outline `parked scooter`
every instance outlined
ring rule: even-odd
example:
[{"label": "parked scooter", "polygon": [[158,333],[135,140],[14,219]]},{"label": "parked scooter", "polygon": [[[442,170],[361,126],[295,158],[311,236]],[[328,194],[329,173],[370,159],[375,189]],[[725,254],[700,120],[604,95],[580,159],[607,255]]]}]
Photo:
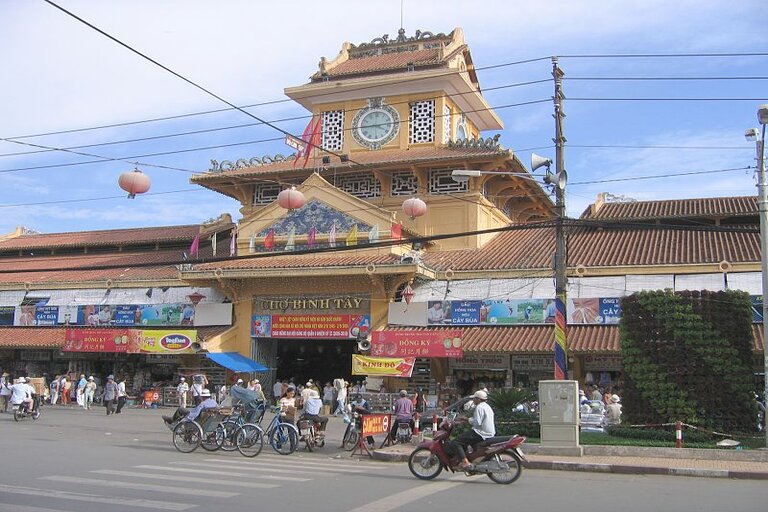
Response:
[{"label": "parked scooter", "polygon": [[33,420],[37,420],[41,416],[39,404],[40,404],[37,395],[33,395],[33,410],[31,411],[29,410],[27,405],[24,403],[12,406],[14,420],[18,422],[27,417],[31,417]]},{"label": "parked scooter", "polygon": [[[509,484],[515,481],[520,477],[523,464],[527,461],[519,446],[525,441],[526,437],[516,436],[502,436],[490,438],[473,446],[471,451],[467,451],[467,458],[472,464],[472,469],[463,471],[469,476],[480,474],[486,474],[494,483]],[[434,434],[432,440],[424,440],[411,454],[408,461],[409,468],[413,475],[422,480],[431,480],[438,476],[444,469],[455,472],[459,469],[460,461],[456,455],[450,455],[445,448],[455,424],[447,420],[442,422],[439,428]]]}]

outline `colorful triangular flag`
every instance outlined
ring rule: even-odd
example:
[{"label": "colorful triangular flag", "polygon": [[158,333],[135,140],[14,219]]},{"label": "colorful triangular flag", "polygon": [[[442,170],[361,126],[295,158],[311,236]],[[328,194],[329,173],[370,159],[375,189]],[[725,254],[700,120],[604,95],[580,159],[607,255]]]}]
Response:
[{"label": "colorful triangular flag", "polygon": [[285,251],[293,251],[295,248],[295,226],[291,226],[288,233],[287,238],[285,249]]},{"label": "colorful triangular flag", "polygon": [[402,238],[402,225],[400,224],[392,224],[391,229],[391,239],[394,240],[401,240]]},{"label": "colorful triangular flag", "polygon": [[309,249],[313,249],[316,245],[316,240],[317,230],[315,226],[312,226],[309,231],[308,233],[307,240],[307,245]]},{"label": "colorful triangular flag", "polygon": [[266,249],[271,251],[274,247],[275,233],[274,229],[270,229],[267,235],[264,240],[264,244],[265,248]]},{"label": "colorful triangular flag", "polygon": [[353,225],[346,237],[346,246],[353,246],[357,245],[358,229],[357,223]]},{"label": "colorful triangular flag", "polygon": [[378,241],[379,237],[379,228],[378,224],[375,224],[368,233],[368,239],[369,243],[374,243]]},{"label": "colorful triangular flag", "polygon": [[211,238],[212,250],[212,255],[216,257],[217,251],[217,233],[214,233]]},{"label": "colorful triangular flag", "polygon": [[250,238],[249,241],[249,253],[253,254],[256,250],[256,235],[257,234],[253,233]]},{"label": "colorful triangular flag", "polygon": [[328,243],[329,247],[334,248],[336,247],[336,239],[337,235],[336,224],[334,223],[329,233],[328,238]]},{"label": "colorful triangular flag", "polygon": [[192,242],[189,250],[190,256],[193,256],[198,254],[199,252],[200,236],[199,232],[194,238]]}]

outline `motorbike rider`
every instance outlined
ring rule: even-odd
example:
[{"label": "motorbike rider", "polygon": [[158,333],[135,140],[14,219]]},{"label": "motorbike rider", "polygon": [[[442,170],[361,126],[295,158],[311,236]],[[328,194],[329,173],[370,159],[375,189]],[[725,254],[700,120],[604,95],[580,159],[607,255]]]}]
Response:
[{"label": "motorbike rider", "polygon": [[35,392],[34,388],[28,384],[24,377],[19,377],[16,384],[11,386],[11,401],[12,405],[19,406],[23,403],[30,414],[34,411],[34,403],[33,396]]},{"label": "motorbike rider", "polygon": [[307,393],[307,398],[304,404],[304,411],[300,418],[301,419],[312,421],[320,425],[318,435],[324,436],[327,423],[329,421],[327,417],[321,416],[319,414],[322,407],[323,403],[319,396],[319,394],[315,389],[310,389]]},{"label": "motorbike rider", "polygon": [[467,458],[466,451],[466,447],[473,445],[491,437],[495,436],[494,413],[488,402],[488,393],[482,390],[478,390],[472,396],[473,402],[475,406],[473,415],[468,421],[472,428],[460,434],[452,444],[453,447],[461,461],[459,469],[463,470],[472,469],[472,465]]},{"label": "motorbike rider", "polygon": [[390,436],[392,440],[396,439],[398,427],[399,423],[408,423],[413,431],[414,423],[413,419],[414,409],[413,401],[409,397],[407,391],[403,389],[399,393],[400,397],[395,402],[393,407],[395,415],[395,421],[394,421],[390,432]]}]

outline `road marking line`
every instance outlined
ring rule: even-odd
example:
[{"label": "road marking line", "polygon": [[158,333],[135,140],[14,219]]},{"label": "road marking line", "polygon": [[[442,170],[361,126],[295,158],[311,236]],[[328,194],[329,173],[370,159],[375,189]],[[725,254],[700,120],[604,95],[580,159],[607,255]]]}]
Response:
[{"label": "road marking line", "polygon": [[418,486],[386,497],[349,510],[346,512],[389,512],[430,495],[461,485],[464,482],[452,481],[444,481],[442,482],[423,483]]},{"label": "road marking line", "polygon": [[225,498],[229,498],[240,495],[239,493],[196,488],[156,485],[123,481],[119,480],[102,480],[67,476],[54,475],[37,478],[43,480],[95,486],[132,489],[139,490],[163,492],[193,495]]},{"label": "road marking line", "polygon": [[[261,483],[226,480],[221,480],[206,478],[200,478],[184,476],[183,482],[234,486],[239,487],[266,489],[281,487],[276,484],[265,484]],[[169,480],[179,482],[180,477],[177,475],[169,475],[150,473],[135,472],[115,470],[104,469],[90,471],[90,473],[141,478],[147,478],[157,480]]]},{"label": "road marking line", "polygon": [[47,489],[19,487],[0,484],[0,492],[50,498],[79,501],[108,504],[112,506],[121,506],[183,511],[195,507],[195,504],[138,499],[134,499],[95,495],[77,493]]},{"label": "road marking line", "polygon": [[[222,472],[219,470],[209,470],[185,468],[151,465],[141,465],[132,467],[136,469],[148,469],[166,471],[173,471],[187,473],[211,474],[214,475],[221,476]],[[299,478],[267,475],[263,476],[259,475],[254,475],[250,473],[237,473],[229,471],[228,470],[227,475],[232,476],[239,476],[255,478],[274,479],[283,481],[300,482],[306,482],[312,480],[305,478]],[[227,469],[232,469],[228,465]]]}]

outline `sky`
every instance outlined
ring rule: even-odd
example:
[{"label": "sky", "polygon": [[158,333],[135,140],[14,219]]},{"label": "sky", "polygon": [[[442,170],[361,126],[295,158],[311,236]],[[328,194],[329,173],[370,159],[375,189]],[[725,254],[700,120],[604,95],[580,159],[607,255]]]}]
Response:
[{"label": "sky", "polygon": [[[744,140],[744,130],[756,126],[758,105],[768,103],[768,31],[764,30],[765,1],[649,0],[634,3],[596,0],[486,1],[470,4],[452,0],[327,0],[319,1],[193,0],[57,0],[58,5],[234,105],[257,105],[246,110],[298,136],[304,131],[307,111],[286,98],[282,89],[307,83],[321,57],[335,58],[345,40],[358,45],[386,34],[395,37],[401,24],[409,37],[417,30],[447,33],[462,26],[486,98],[505,124],[499,141],[528,165],[532,151],[554,159],[552,102],[518,105],[552,98],[551,56],[557,56],[564,72],[565,164],[569,178],[566,194],[568,215],[576,218],[603,191],[622,201],[756,195],[755,144]],[[228,106],[41,0],[0,0],[0,228],[1,235],[21,226],[45,233],[200,223],[226,212],[238,221],[240,204],[189,182],[191,175],[207,171],[211,162],[292,152],[276,131],[235,110],[190,116]],[[150,192],[131,201],[117,185],[119,175],[136,167],[152,179]],[[43,149],[39,146],[89,153],[95,157]],[[142,121],[183,115],[172,120]]]}]

